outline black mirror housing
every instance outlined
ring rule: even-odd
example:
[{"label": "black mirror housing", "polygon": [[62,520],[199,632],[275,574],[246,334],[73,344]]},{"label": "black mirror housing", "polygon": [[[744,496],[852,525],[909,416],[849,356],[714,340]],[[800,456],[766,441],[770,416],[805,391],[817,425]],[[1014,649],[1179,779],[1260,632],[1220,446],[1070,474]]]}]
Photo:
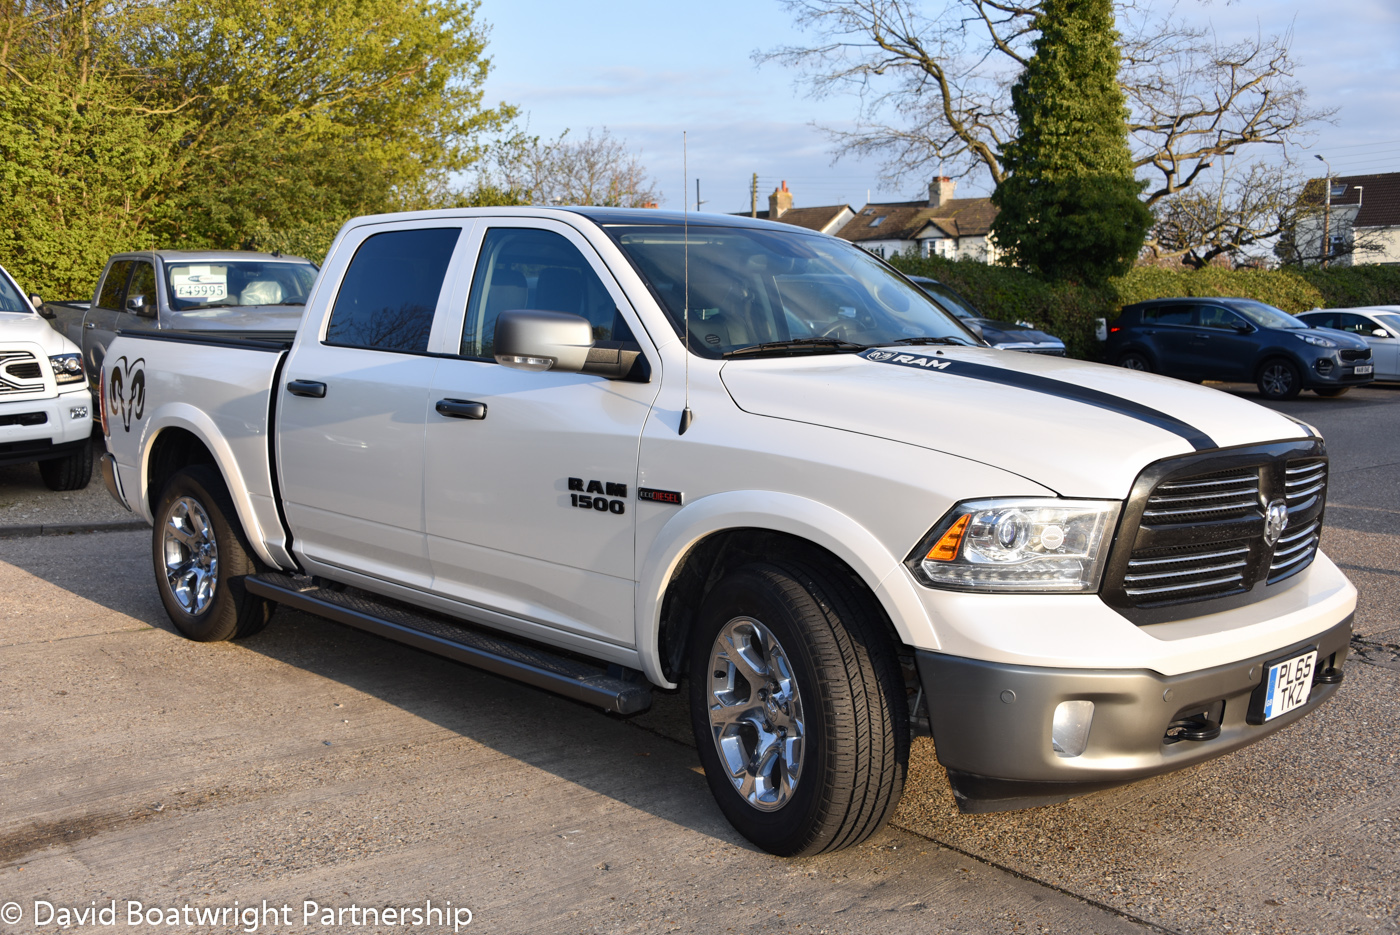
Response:
[{"label": "black mirror housing", "polygon": [[502,311],[496,321],[493,338],[495,360],[504,367],[538,372],[548,371],[593,374],[613,379],[649,380],[649,371],[643,362],[639,367],[640,350],[626,342],[594,342],[591,324],[581,316],[555,311],[517,309]]}]

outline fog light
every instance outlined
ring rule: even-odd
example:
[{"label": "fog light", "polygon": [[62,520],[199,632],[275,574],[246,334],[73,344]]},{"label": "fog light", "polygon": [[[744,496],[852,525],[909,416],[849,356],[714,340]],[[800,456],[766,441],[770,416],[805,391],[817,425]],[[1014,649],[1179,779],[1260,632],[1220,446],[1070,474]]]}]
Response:
[{"label": "fog light", "polygon": [[1068,758],[1080,756],[1086,748],[1094,710],[1094,702],[1086,700],[1075,700],[1060,703],[1055,709],[1052,730],[1052,744],[1054,751],[1058,756]]},{"label": "fog light", "polygon": [[75,420],[87,419],[89,415],[88,407],[84,406],[75,406],[70,408],[70,419]]}]

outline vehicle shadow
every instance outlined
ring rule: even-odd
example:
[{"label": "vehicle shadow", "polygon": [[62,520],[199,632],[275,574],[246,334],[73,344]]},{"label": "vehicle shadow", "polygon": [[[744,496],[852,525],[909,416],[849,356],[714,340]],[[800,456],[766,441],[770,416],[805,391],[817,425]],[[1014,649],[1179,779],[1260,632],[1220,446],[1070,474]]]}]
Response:
[{"label": "vehicle shadow", "polygon": [[[183,644],[179,652],[213,655],[233,651],[253,653],[391,706],[520,763],[659,818],[735,846],[753,848],[731,828],[714,803],[689,738],[688,707],[682,692],[657,692],[653,710],[627,719],[321,618],[279,606],[265,631],[233,644]],[[15,539],[26,546],[5,551],[4,561],[94,604],[142,622],[183,642],[164,612],[151,579],[148,531]],[[285,731],[307,730],[309,744],[320,745],[322,725],[288,721]],[[370,745],[401,743],[395,735],[365,738]],[[207,664],[218,668],[235,662],[210,658]],[[101,554],[102,571],[94,574],[94,558]]]}]

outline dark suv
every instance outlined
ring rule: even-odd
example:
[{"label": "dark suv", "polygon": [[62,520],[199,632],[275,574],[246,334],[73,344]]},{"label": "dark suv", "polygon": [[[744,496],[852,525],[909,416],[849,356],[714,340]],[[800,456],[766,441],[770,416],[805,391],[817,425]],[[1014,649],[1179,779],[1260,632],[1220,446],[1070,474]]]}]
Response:
[{"label": "dark suv", "polygon": [[1293,399],[1305,388],[1324,396],[1341,396],[1352,387],[1373,381],[1372,351],[1363,340],[1334,331],[1314,328],[1275,307],[1254,300],[1234,298],[1175,298],[1154,300],[1127,306],[1110,326],[1105,352],[1109,363],[1184,379],[1255,382],[1262,396],[1273,400]]}]

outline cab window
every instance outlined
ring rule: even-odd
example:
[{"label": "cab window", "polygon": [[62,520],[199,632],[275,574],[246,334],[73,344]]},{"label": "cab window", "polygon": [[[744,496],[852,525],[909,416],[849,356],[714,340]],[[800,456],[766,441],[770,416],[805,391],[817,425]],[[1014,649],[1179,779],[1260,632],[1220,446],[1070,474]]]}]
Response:
[{"label": "cab window", "polygon": [[460,349],[463,357],[493,359],[493,339],[496,321],[502,311],[520,309],[556,311],[579,315],[591,323],[594,342],[619,342],[635,346],[635,340],[607,289],[579,250],[560,234],[544,230],[520,228],[497,228],[486,231],[472,283]]},{"label": "cab window", "polygon": [[1336,329],[1352,334],[1366,336],[1370,336],[1377,326],[1366,317],[1351,313],[1338,313]]},{"label": "cab window", "polygon": [[1227,331],[1235,331],[1246,322],[1237,314],[1225,308],[1214,306],[1200,306],[1199,310],[1199,325],[1204,328]]},{"label": "cab window", "polygon": [[[154,311],[157,301],[155,272],[153,267],[150,263],[138,261],[133,264],[133,269],[130,283],[126,291],[128,297],[141,297],[145,299],[145,310],[148,314]],[[136,312],[125,308],[125,299],[123,299],[122,310]]]},{"label": "cab window", "polygon": [[1147,324],[1170,325],[1192,325],[1193,305],[1167,305],[1145,308],[1142,313],[1142,323]]},{"label": "cab window", "polygon": [[123,306],[123,299],[126,289],[127,280],[132,266],[132,261],[122,260],[111,264],[99,292],[98,307],[113,310],[121,310]]},{"label": "cab window", "polygon": [[360,245],[350,263],[338,292],[327,330],[325,344],[412,353],[426,352],[434,314],[450,260],[460,234],[460,227],[393,231],[372,235]]}]

